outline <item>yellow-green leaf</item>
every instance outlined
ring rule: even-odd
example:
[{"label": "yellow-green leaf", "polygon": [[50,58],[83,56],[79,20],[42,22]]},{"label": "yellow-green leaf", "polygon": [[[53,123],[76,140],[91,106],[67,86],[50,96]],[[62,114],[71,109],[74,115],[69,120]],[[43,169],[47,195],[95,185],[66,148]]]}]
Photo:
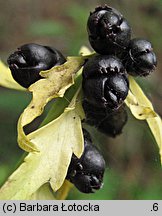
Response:
[{"label": "yellow-green leaf", "polygon": [[52,69],[46,71],[42,71],[41,74],[44,78],[31,85],[28,90],[31,91],[33,95],[32,101],[30,103],[24,111],[20,117],[19,121],[18,122],[18,140],[19,146],[23,149],[28,152],[34,151],[38,151],[36,145],[31,142],[28,142],[28,139],[25,134],[23,130],[23,127],[28,124],[32,122],[35,118],[42,114],[43,111],[46,104],[52,99],[58,97],[63,97],[63,96],[65,92],[70,86],[74,84],[74,77],[83,64],[85,60],[81,57],[68,57],[66,63],[62,65],[53,67]]},{"label": "yellow-green leaf", "polygon": [[152,104],[143,92],[142,90],[133,78],[133,77],[130,76],[129,78],[130,84],[130,90],[127,97],[125,101],[126,105],[128,106],[135,118],[136,118],[140,120],[146,120],[158,145],[161,161],[162,164],[162,121],[158,114],[155,112]]},{"label": "yellow-green leaf", "polygon": [[29,200],[56,200],[55,195],[54,197],[54,193],[51,188],[49,183],[46,183],[40,187],[36,192],[31,195],[31,197],[29,197]]},{"label": "yellow-green leaf", "polygon": [[14,199],[19,200],[30,199],[35,192],[43,185],[48,182],[49,182],[53,190],[56,191],[60,188],[64,181],[71,158],[73,152],[77,157],[80,157],[83,151],[83,136],[82,132],[81,119],[75,107],[76,99],[76,94],[70,105],[58,118],[52,121],[46,125],[35,131],[26,136],[31,142],[35,144],[39,152],[32,152],[28,154],[24,161],[16,171],[10,176],[8,180],[0,190],[0,200],[10,199],[8,200]]},{"label": "yellow-green leaf", "polygon": [[143,105],[146,107],[151,107],[149,108],[153,109],[153,105],[152,104],[143,92],[139,85],[137,83],[133,78],[133,77],[130,76],[129,79],[130,83],[130,87],[131,91],[136,97],[137,102],[142,106]]},{"label": "yellow-green leaf", "polygon": [[95,53],[97,52],[92,52],[89,50],[90,49],[85,46],[82,46],[79,51],[79,54],[85,58],[86,59],[91,57],[97,54]]},{"label": "yellow-green leaf", "polygon": [[26,89],[19,85],[13,78],[11,74],[11,72],[9,68],[1,61],[0,62],[0,86],[2,86],[8,88],[19,90],[23,90],[25,91]]},{"label": "yellow-green leaf", "polygon": [[69,192],[74,185],[68,181],[66,179],[60,189],[56,192],[55,196],[57,200],[65,200],[67,197]]},{"label": "yellow-green leaf", "polygon": [[86,56],[92,54],[92,53],[89,49],[88,47],[84,46],[82,46],[79,51],[79,54],[83,56]]},{"label": "yellow-green leaf", "polygon": [[69,192],[73,186],[73,184],[66,180],[65,180],[63,184],[59,190],[55,193],[53,191],[49,183],[46,183],[39,188],[35,193],[30,196],[32,197],[29,197],[29,200],[65,200],[67,197]]},{"label": "yellow-green leaf", "polygon": [[153,118],[149,118],[148,117],[147,122],[152,132],[159,147],[159,151],[161,159],[161,164],[162,162],[162,122],[161,118],[157,115],[157,116]]}]

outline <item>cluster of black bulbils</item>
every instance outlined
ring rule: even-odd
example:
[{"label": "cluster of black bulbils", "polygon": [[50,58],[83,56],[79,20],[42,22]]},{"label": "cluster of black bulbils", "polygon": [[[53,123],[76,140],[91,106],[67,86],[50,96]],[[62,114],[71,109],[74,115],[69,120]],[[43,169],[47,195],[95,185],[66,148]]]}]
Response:
[{"label": "cluster of black bulbils", "polygon": [[[111,137],[114,137],[122,132],[123,127],[127,121],[127,114],[124,103],[129,91],[129,85],[128,74],[135,76],[148,76],[155,68],[157,63],[155,53],[154,53],[150,42],[144,39],[137,38],[131,39],[131,28],[127,21],[119,11],[111,7],[105,6],[100,6],[90,13],[87,24],[87,27],[90,43],[92,47],[96,52],[94,55],[86,60],[83,69],[83,80],[82,84],[83,94],[83,108],[85,112],[85,118],[83,122],[95,127],[101,132]],[[66,58],[56,49],[48,46],[44,46],[36,44],[25,44],[17,49],[14,53],[10,55],[7,61],[13,77],[19,84],[26,88],[27,88],[38,80],[42,78],[39,73],[43,70],[47,70],[57,65],[60,65],[66,62]],[[79,159],[73,154],[67,174],[66,179],[73,183],[81,192],[87,193],[91,193],[101,188],[103,181],[103,177],[105,169],[105,162],[103,157],[92,142],[90,135],[85,129],[83,129],[84,141],[84,151],[81,157]]]},{"label": "cluster of black bulbils", "polygon": [[155,68],[157,63],[155,53],[154,53],[150,42],[144,39],[137,38],[131,39],[131,28],[127,21],[120,12],[113,8],[106,6],[98,7],[89,15],[87,26],[90,44],[97,53],[95,56],[88,60],[83,69],[83,84],[84,98],[85,100],[83,104],[86,116],[86,122],[96,127],[100,131],[112,137],[121,133],[123,127],[126,122],[127,118],[126,110],[124,108],[124,101],[128,95],[129,85],[128,74],[135,76],[148,76]]}]

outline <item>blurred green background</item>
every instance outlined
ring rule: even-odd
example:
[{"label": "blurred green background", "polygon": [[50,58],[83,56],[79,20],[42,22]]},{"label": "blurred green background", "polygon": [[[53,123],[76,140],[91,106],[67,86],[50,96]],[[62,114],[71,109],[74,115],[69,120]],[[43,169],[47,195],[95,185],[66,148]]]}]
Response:
[{"label": "blurred green background", "polygon": [[[97,5],[103,4],[107,4],[116,8],[127,18],[133,29],[132,37],[144,37],[151,41],[158,59],[158,66],[156,71],[149,77],[144,79],[140,78],[139,82],[143,89],[154,105],[156,111],[162,116],[162,74],[161,76],[162,63],[159,58],[162,58],[162,29],[161,25],[162,15],[162,0],[114,0],[110,1],[106,0],[101,1],[93,0],[61,0],[57,1],[51,0],[46,1],[42,0],[7,0],[9,1],[0,0],[0,57],[5,63],[9,54],[22,44],[33,42],[41,44],[53,46],[60,50],[65,56],[72,55],[77,55],[79,48],[83,45],[90,47],[88,42],[86,28],[86,23],[89,12],[93,10]],[[159,158],[158,149],[153,137],[145,122],[135,120],[128,111],[129,117],[128,122],[121,135],[114,139],[109,138],[98,133],[96,138],[93,134],[94,141],[99,147],[105,158],[107,165],[104,181],[104,185],[102,189],[94,194],[83,194],[77,191],[75,188],[71,190],[68,199],[132,199],[162,199],[162,171]],[[17,145],[17,121],[20,114],[30,101],[31,95],[25,92],[12,91],[1,87],[0,90],[0,186],[15,168],[23,152]]]}]

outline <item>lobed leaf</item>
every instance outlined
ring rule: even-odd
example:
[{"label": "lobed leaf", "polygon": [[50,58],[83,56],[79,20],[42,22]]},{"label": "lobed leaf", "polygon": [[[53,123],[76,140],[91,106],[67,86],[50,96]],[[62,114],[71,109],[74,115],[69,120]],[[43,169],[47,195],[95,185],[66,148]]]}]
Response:
[{"label": "lobed leaf", "polygon": [[57,200],[65,200],[68,195],[68,194],[72,187],[74,187],[74,185],[70,182],[67,180],[65,180],[63,184],[59,190],[55,193],[55,196]]},{"label": "lobed leaf", "polygon": [[33,84],[29,87],[29,91],[32,92],[33,96],[32,100],[20,117],[18,123],[18,142],[20,147],[24,150],[28,152],[34,151],[38,151],[38,149],[36,145],[30,141],[28,139],[24,132],[23,127],[28,124],[32,122],[35,118],[41,115],[43,111],[45,106],[48,102],[54,98],[59,97],[63,97],[63,96],[65,92],[70,86],[74,84],[74,77],[83,64],[84,62],[84,58],[80,57],[70,57],[66,60],[68,61],[62,65],[53,67],[52,69],[45,71],[40,72],[41,76],[45,78],[40,80]]},{"label": "lobed leaf", "polygon": [[29,200],[56,200],[55,195],[54,197],[54,193],[51,188],[49,184],[50,183],[45,183],[45,184],[41,186],[38,190],[29,197]]},{"label": "lobed leaf", "polygon": [[13,79],[10,69],[1,61],[0,62],[0,86],[2,86],[8,88],[19,90],[21,90],[25,91],[26,89],[21,86]]},{"label": "lobed leaf", "polygon": [[[39,150],[39,152],[30,152],[18,169],[10,176],[8,180],[0,190],[0,200],[20,200],[31,199],[36,195],[34,195],[41,186],[48,182],[49,182],[53,190],[53,191],[57,191],[63,183],[66,176],[68,167],[70,163],[72,154],[73,153],[78,157],[80,157],[83,151],[83,136],[82,132],[81,119],[77,112],[78,107],[75,107],[76,103],[76,94],[70,105],[58,118],[52,121],[46,125],[35,131],[26,136],[31,142],[35,144]],[[49,191],[46,192],[49,193]]]},{"label": "lobed leaf", "polygon": [[73,184],[66,180],[65,180],[63,184],[59,190],[55,193],[53,191],[49,183],[50,182],[43,184],[45,185],[43,185],[34,193],[29,197],[29,200],[65,200],[69,192],[73,186]]},{"label": "lobed leaf", "polygon": [[82,56],[86,56],[91,55],[95,52],[91,52],[88,47],[87,47],[83,45],[80,49],[79,52],[79,54]]},{"label": "lobed leaf", "polygon": [[158,145],[159,149],[160,156],[161,162],[162,164],[162,121],[158,114],[155,112],[152,104],[143,92],[142,90],[133,78],[130,75],[129,79],[130,83],[130,90],[128,95],[125,101],[126,105],[128,106],[135,118],[139,119],[140,120],[146,120],[156,141]]}]

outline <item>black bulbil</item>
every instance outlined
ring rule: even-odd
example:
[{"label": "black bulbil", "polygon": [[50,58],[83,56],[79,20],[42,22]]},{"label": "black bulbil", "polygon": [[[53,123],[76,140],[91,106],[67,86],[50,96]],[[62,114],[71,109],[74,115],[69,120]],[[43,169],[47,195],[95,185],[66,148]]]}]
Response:
[{"label": "black bulbil", "polygon": [[128,93],[129,87],[129,82],[124,67],[122,63],[117,57],[110,55],[100,55],[92,57],[84,66],[83,71],[83,80],[82,84],[84,96],[84,98],[94,105],[98,107],[102,107],[106,108],[107,107],[112,109],[116,109],[121,106],[121,105],[125,99]]},{"label": "black bulbil", "polygon": [[69,166],[67,174],[66,179],[73,183],[78,190],[84,193],[93,193],[101,188],[103,184],[103,177],[105,169],[105,161],[103,157],[98,150],[92,143],[92,141],[88,132],[85,129],[83,130],[84,134],[84,151],[81,157],[79,158],[78,158],[73,154],[70,165]]},{"label": "black bulbil", "polygon": [[90,13],[87,24],[87,29],[89,37],[89,41],[92,47],[97,53],[104,54],[119,54],[126,49],[126,48],[129,44],[129,42],[131,38],[131,30],[130,26],[127,21],[120,12],[113,8],[105,5],[106,6],[100,7],[96,7],[94,11]]},{"label": "black bulbil", "polygon": [[30,87],[29,86],[37,81],[42,78],[39,73],[41,72],[39,71],[47,70],[57,65],[59,65],[63,64],[66,60],[64,56],[56,49],[48,46],[44,46],[37,44],[32,43],[30,44],[26,44],[21,46],[13,53],[9,56],[7,61],[13,77],[15,80],[17,82],[22,86],[26,88]]},{"label": "black bulbil", "polygon": [[151,43],[145,39],[133,38],[131,41],[128,48],[128,54],[126,59],[125,60],[126,63],[125,64],[126,69],[129,74],[135,76],[146,76],[148,75],[155,70],[155,68],[157,65],[157,61],[155,53],[154,54],[153,49]]}]

